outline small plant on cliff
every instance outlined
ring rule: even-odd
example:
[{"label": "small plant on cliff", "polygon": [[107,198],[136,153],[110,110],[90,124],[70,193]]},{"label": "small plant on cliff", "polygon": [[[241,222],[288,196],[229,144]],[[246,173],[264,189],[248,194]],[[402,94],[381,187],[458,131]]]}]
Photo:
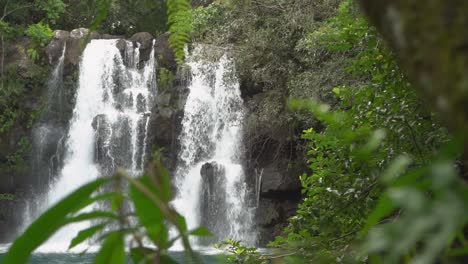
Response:
[{"label": "small plant on cliff", "polygon": [[157,77],[157,83],[159,88],[163,89],[170,88],[175,78],[175,75],[169,70],[163,67],[160,67],[159,70]]},{"label": "small plant on cliff", "polygon": [[18,143],[17,146],[16,152],[7,156],[8,163],[10,167],[13,167],[17,169],[24,169],[26,165],[25,158],[25,157],[30,151],[32,146],[28,138],[26,137],[22,137]]},{"label": "small plant on cliff", "polygon": [[53,32],[49,25],[38,22],[40,23],[30,25],[25,32],[27,36],[31,37],[33,45],[32,47],[27,50],[27,53],[31,60],[35,61],[34,62],[38,61],[39,57],[38,49],[45,46],[49,43],[53,36]]},{"label": "small plant on cliff", "polygon": [[0,196],[0,200],[13,200],[15,199],[15,195],[7,193],[1,193]]},{"label": "small plant on cliff", "polygon": [[218,249],[223,250],[229,254],[225,256],[225,260],[227,263],[242,264],[264,264],[268,262],[261,260],[261,254],[259,253],[257,248],[253,247],[247,247],[241,244],[241,242],[236,240],[228,239],[223,241],[219,244],[215,244],[214,247]]}]

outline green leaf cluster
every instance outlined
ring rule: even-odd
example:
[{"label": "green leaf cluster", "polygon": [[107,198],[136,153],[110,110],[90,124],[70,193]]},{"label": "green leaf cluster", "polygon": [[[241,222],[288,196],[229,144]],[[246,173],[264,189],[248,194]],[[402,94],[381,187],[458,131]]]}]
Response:
[{"label": "green leaf cluster", "polygon": [[220,243],[213,246],[216,248],[222,250],[228,253],[225,257],[226,263],[232,263],[255,264],[266,264],[267,261],[261,259],[261,254],[259,253],[257,248],[253,247],[247,247],[242,245],[240,241],[232,239],[226,239]]},{"label": "green leaf cluster", "polygon": [[169,26],[170,37],[169,38],[170,44],[175,54],[177,60],[180,64],[184,57],[184,50],[185,46],[189,41],[190,39],[192,15],[190,2],[186,0],[166,0],[167,6],[168,18],[167,22]]}]

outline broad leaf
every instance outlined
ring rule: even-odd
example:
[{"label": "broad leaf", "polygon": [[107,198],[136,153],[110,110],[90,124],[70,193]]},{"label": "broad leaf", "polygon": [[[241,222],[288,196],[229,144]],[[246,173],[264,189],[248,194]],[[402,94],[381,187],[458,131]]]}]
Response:
[{"label": "broad leaf", "polygon": [[[154,243],[158,244],[161,242],[159,239],[163,233],[167,231],[164,227],[164,218],[160,210],[152,201],[152,200],[139,190],[133,185],[130,188],[130,197],[134,204],[136,213],[138,217],[141,224],[145,227],[149,237]],[[156,193],[155,189],[148,178],[144,177],[137,180],[143,184],[154,194]]]},{"label": "broad leaf", "polygon": [[82,200],[87,199],[96,190],[106,182],[108,181],[108,178],[100,178],[81,187],[63,199],[44,213],[18,238],[14,242],[4,257],[2,263],[5,264],[17,264],[26,263],[31,253],[58,230],[68,223],[66,217],[70,212],[77,211],[83,208]]},{"label": "broad leaf", "polygon": [[107,235],[107,236],[100,250],[96,256],[94,260],[94,264],[125,264],[126,259],[125,254],[124,242],[122,232],[116,231]]},{"label": "broad leaf", "polygon": [[106,225],[105,224],[101,224],[99,225],[93,226],[89,228],[82,230],[77,234],[75,238],[73,238],[70,244],[68,249],[70,249],[81,243],[87,239],[91,237],[99,231],[103,229]]},{"label": "broad leaf", "polygon": [[212,233],[205,227],[199,227],[191,231],[190,232],[189,234],[196,236],[212,236]]},{"label": "broad leaf", "polygon": [[155,255],[155,251],[153,249],[147,248],[143,248],[139,247],[137,248],[131,248],[130,253],[132,260],[135,264],[147,264],[152,263],[152,260]]},{"label": "broad leaf", "polygon": [[392,201],[388,195],[388,193],[384,193],[386,194],[383,194],[378,202],[376,207],[369,216],[368,218],[365,226],[361,232],[361,236],[362,235],[366,234],[369,230],[371,228],[377,224],[381,219],[389,214],[393,211],[395,210],[395,206]]},{"label": "broad leaf", "polygon": [[73,217],[67,219],[67,223],[70,223],[83,221],[100,218],[106,218],[118,220],[118,216],[115,214],[110,212],[102,211],[93,211],[91,212],[86,212]]}]

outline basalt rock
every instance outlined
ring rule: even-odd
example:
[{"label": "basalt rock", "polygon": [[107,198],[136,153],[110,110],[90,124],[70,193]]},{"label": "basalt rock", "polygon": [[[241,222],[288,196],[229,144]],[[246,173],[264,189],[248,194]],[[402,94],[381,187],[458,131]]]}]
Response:
[{"label": "basalt rock", "polygon": [[140,33],[135,33],[130,39],[130,41],[132,41],[136,42],[140,44],[139,48],[140,52],[140,61],[139,61],[135,63],[139,64],[144,61],[148,61],[152,48],[154,38],[150,33],[146,32],[138,32]]},{"label": "basalt rock", "polygon": [[[261,169],[261,173],[263,174],[262,181],[261,193],[264,195],[268,195],[269,193],[288,192],[296,192],[300,191],[301,186],[299,180],[300,171],[296,171],[292,170],[288,171],[284,168],[281,168],[278,163],[273,163]],[[297,175],[297,177],[291,177],[291,175]]]},{"label": "basalt rock", "polygon": [[54,37],[46,48],[46,53],[48,57],[49,63],[49,64],[54,65],[56,64],[60,57],[61,57],[64,46],[66,42],[70,36],[70,34],[68,31],[60,30],[55,30],[54,33]]},{"label": "basalt rock", "polygon": [[226,183],[225,174],[225,168],[221,165],[215,162],[210,162],[202,165],[200,172],[202,180],[202,187],[200,201],[200,205],[201,225],[207,227],[212,232],[215,237],[219,237],[218,233],[222,235],[225,227],[224,222],[228,221],[226,208],[220,207],[219,204],[225,204],[226,198],[225,188]]},{"label": "basalt rock", "polygon": [[[178,138],[182,127],[181,123],[183,118],[183,109],[188,91],[184,85],[174,85],[169,89],[161,90],[163,89],[158,88],[156,102],[152,111],[149,127],[148,139],[156,149],[163,150],[164,164],[170,171],[174,171],[177,163],[178,150],[180,149]],[[174,83],[181,79],[180,75],[174,82]]]},{"label": "basalt rock", "polygon": [[169,43],[169,33],[165,33],[160,36],[156,38],[155,43],[154,50],[155,48],[155,55],[158,61],[158,65],[174,72],[176,72],[177,66],[177,64],[173,50],[170,46]]}]

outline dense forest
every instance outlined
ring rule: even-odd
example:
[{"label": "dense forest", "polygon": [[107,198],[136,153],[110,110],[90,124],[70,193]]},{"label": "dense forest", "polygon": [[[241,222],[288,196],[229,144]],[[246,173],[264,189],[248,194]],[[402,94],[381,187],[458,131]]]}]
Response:
[{"label": "dense forest", "polygon": [[[6,253],[0,251],[1,263],[26,263],[35,250],[66,225],[88,221],[93,223],[73,236],[67,247],[71,249],[92,240],[98,248],[89,263],[153,263],[467,263],[468,185],[468,119],[467,44],[468,4],[463,1],[369,0],[194,0],[17,0],[0,0],[0,37],[0,234],[0,241],[8,245]],[[47,192],[52,180],[34,176],[34,131],[48,113],[65,132],[73,121],[79,119],[77,90],[82,88],[84,52],[97,39],[115,39],[138,43],[138,60],[133,67],[143,72],[152,63],[156,70],[155,107],[146,109],[143,118],[154,112],[156,117],[145,119],[151,147],[141,150],[141,175],[134,175],[124,168],[104,171],[114,176],[99,177],[81,186],[44,210],[23,231],[10,224],[25,219],[17,214],[27,201],[46,198],[34,194]],[[207,49],[200,54],[209,66],[219,61],[216,72],[231,67],[220,54],[228,54],[238,86],[223,85],[236,99],[222,106],[232,111],[241,103],[243,114],[233,118],[242,125],[239,151],[245,171],[245,211],[254,210],[252,228],[239,233],[256,233],[255,243],[241,237],[226,237],[215,221],[200,221],[200,227],[193,228],[187,215],[173,201],[183,189],[177,180],[186,142],[181,139],[187,132],[199,136],[195,128],[183,130],[196,73],[187,78],[197,65],[193,55],[201,45]],[[45,89],[51,86],[51,76],[63,51],[63,108],[49,107],[51,100]],[[229,173],[210,160],[196,172],[211,185],[202,190],[214,196],[213,185],[225,184],[214,178]],[[197,251],[197,241],[209,241],[209,248],[218,249],[219,258],[208,261]],[[178,242],[185,251],[186,260],[174,260],[171,249]],[[121,48],[123,66],[130,67],[126,48]],[[92,125],[98,134],[100,119],[95,118]],[[213,199],[221,204],[227,193]],[[204,110],[194,117],[213,114]],[[113,87],[125,86],[120,78]],[[73,40],[75,32],[85,32]],[[204,136],[193,140],[208,141]]]}]

